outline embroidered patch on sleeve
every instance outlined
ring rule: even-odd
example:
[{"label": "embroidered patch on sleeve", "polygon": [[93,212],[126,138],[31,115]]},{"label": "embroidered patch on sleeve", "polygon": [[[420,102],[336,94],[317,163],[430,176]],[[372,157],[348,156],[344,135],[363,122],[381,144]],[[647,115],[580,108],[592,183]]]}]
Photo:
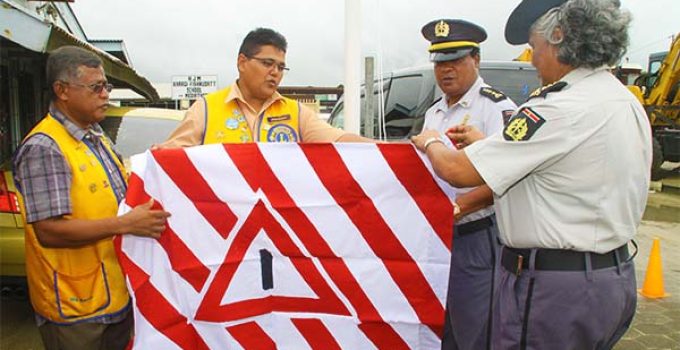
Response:
[{"label": "embroidered patch on sleeve", "polygon": [[545,119],[533,110],[530,108],[526,107],[523,108],[514,116],[507,123],[503,132],[503,137],[509,141],[525,141],[530,139],[541,126],[545,123]]}]

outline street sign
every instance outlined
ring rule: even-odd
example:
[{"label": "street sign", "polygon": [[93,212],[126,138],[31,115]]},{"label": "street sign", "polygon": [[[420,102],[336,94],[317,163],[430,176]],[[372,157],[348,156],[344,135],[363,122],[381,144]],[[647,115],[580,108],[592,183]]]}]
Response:
[{"label": "street sign", "polygon": [[206,94],[217,90],[217,75],[191,75],[187,76],[172,76],[172,99],[175,100],[189,99],[191,100],[196,99]]}]

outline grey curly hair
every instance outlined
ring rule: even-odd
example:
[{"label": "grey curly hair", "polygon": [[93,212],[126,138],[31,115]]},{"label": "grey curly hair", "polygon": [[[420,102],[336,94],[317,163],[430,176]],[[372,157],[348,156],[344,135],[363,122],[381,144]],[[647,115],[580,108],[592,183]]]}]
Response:
[{"label": "grey curly hair", "polygon": [[[553,8],[536,21],[531,27],[531,31],[544,37],[549,43],[558,47],[558,58],[562,63],[577,67],[584,67],[595,68],[605,65],[611,66],[617,64],[625,53],[629,42],[628,27],[631,21],[631,16],[629,12],[621,9],[619,0],[569,0],[559,7]],[[556,29],[561,29],[562,35],[557,35]]]}]

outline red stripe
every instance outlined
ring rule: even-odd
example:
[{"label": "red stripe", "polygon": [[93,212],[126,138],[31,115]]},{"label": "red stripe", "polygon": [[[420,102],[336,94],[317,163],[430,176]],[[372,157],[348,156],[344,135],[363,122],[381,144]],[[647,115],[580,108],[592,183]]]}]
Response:
[{"label": "red stripe", "polygon": [[528,108],[525,108],[522,110],[525,115],[529,117],[532,121],[536,123],[540,121],[540,117],[537,116],[532,110]]},{"label": "red stripe", "polygon": [[452,243],[454,220],[452,203],[445,193],[440,188],[428,169],[417,154],[415,148],[411,145],[397,145],[377,144],[378,148],[397,178],[413,199],[435,232],[447,248],[451,249]]},{"label": "red stripe", "polygon": [[291,319],[292,322],[313,350],[332,350],[336,349],[340,350],[341,348],[324,323],[318,319]]},{"label": "red stripe", "polygon": [[163,233],[158,241],[168,255],[172,269],[176,272],[192,286],[197,292],[201,291],[210,274],[210,270],[204,265],[201,262],[188,247],[169,226]]},{"label": "red stripe", "polygon": [[[210,270],[205,266],[201,262],[178,235],[168,225],[158,241],[166,252],[173,270],[184,279],[199,293],[210,275]],[[132,207],[148,202],[151,198],[144,190],[144,181],[133,172],[129,179],[128,191],[126,199],[126,203]],[[159,210],[164,210],[160,202],[156,199],[153,208]]]},{"label": "red stripe", "polygon": [[145,191],[144,187],[144,183],[142,179],[135,173],[131,173],[128,180],[128,188],[126,193],[125,202],[129,207],[133,208],[141,204],[147,203],[151,198]]},{"label": "red stripe", "polygon": [[277,349],[276,345],[274,342],[256,322],[247,322],[239,325],[227,327],[226,329],[237,342],[246,350],[273,350]]},{"label": "red stripe", "polygon": [[323,144],[316,147],[301,147],[325,187],[334,198],[337,204],[342,207],[364,238],[373,251],[381,260],[383,264],[416,313],[421,323],[428,325],[436,334],[441,335],[442,320],[444,319],[444,309],[432,288],[417,264],[392,231],[374,205],[371,199],[362,189],[353,177],[332,144]]},{"label": "red stripe", "polygon": [[400,349],[410,349],[409,346],[404,344],[401,338],[392,337],[382,331],[383,325],[380,323],[374,323],[369,322],[358,325],[361,331],[367,334],[371,334],[376,335],[370,339],[377,349],[383,350]]},{"label": "red stripe", "polygon": [[191,201],[196,208],[222,237],[226,239],[233,228],[237,220],[236,216],[226,203],[222,202],[217,196],[191,161],[183,149],[164,149],[153,151],[152,153],[156,161],[177,186]]},{"label": "red stripe", "polygon": [[157,290],[151,282],[150,277],[123,252],[121,248],[121,239],[116,239],[115,242],[120,264],[129,280],[131,286],[135,297],[135,304],[138,310],[151,325],[173,342],[183,349],[210,349],[203,340],[192,324],[188,323],[187,318],[174,308],[161,292]]},{"label": "red stripe", "polygon": [[[383,321],[377,310],[354,277],[343,260],[337,257],[324,239],[304,213],[297,206],[265,160],[256,144],[248,144],[236,145],[224,144],[225,149],[246,180],[254,191],[261,190],[265,193],[271,204],[293,230],[312,256],[323,257],[320,261],[324,269],[351,304],[356,311],[360,321],[373,323],[375,327],[359,327],[373,343],[378,344],[383,339],[388,338],[399,345],[389,349],[409,349],[407,345],[390,325]],[[318,145],[309,144],[304,146],[313,147]]]}]

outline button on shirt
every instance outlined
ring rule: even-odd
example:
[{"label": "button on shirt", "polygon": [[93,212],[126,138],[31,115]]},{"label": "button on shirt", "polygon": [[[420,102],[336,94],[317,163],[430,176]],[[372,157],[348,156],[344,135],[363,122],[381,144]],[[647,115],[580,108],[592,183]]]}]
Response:
[{"label": "button on shirt", "polygon": [[562,90],[549,93],[544,97],[532,98],[518,109],[530,108],[533,117],[545,120],[530,137],[517,141],[500,133],[471,145],[464,150],[476,169],[495,194],[495,206],[500,228],[500,239],[507,246],[519,248],[550,248],[605,253],[625,244],[634,236],[645,207],[651,162],[651,135],[649,122],[643,108],[630,92],[603,67],[595,70],[582,68],[573,70],[561,79],[568,84]]},{"label": "button on shirt", "polygon": [[[443,134],[446,130],[455,125],[459,125],[466,119],[466,125],[474,126],[486,135],[491,135],[501,131],[503,128],[503,111],[514,111],[517,107],[514,102],[507,98],[501,101],[496,102],[480,94],[480,88],[490,86],[485,84],[482,78],[478,77],[474,84],[471,87],[454,105],[448,106],[447,100],[445,95],[426,112],[424,125],[424,129],[437,130]],[[493,207],[488,207],[466,215],[458,221],[457,224],[478,220],[494,213]],[[456,188],[454,191],[457,196],[470,191],[475,188]]]}]

